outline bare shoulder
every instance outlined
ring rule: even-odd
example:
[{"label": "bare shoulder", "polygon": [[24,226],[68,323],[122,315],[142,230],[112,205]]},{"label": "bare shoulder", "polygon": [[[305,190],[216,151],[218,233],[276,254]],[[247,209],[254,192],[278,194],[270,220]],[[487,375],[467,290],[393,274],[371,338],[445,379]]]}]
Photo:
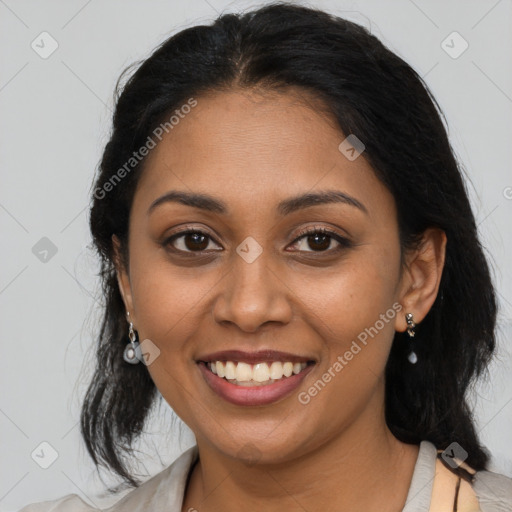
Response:
[{"label": "bare shoulder", "polygon": [[[464,479],[459,479],[460,473],[449,467],[446,463],[442,463],[442,450],[437,450],[437,456],[433,491],[431,512],[439,510],[451,510],[446,508],[451,500],[454,504],[453,510],[460,512],[512,512],[512,478],[502,474],[485,470],[476,471],[464,462],[454,458],[455,466],[465,474]],[[440,508],[441,502],[445,508]]]},{"label": "bare shoulder", "polygon": [[[453,472],[448,469],[438,457],[435,464],[435,475],[429,512],[434,512],[456,510],[459,512],[479,512],[481,511],[476,493],[471,485],[466,481],[461,479]],[[457,507],[452,505],[457,502]]]},{"label": "bare shoulder", "polygon": [[86,503],[76,494],[69,494],[58,499],[47,501],[30,504],[22,508],[19,512],[98,512],[101,510],[90,506]]}]

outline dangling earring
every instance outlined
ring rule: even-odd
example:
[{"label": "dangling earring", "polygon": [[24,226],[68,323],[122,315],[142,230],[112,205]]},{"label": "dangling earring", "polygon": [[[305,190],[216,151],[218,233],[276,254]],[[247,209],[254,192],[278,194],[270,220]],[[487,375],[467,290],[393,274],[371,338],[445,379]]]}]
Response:
[{"label": "dangling earring", "polygon": [[140,355],[140,348],[139,343],[137,340],[137,336],[133,327],[133,324],[130,320],[130,315],[127,311],[127,315],[129,323],[129,336],[130,342],[126,346],[124,350],[123,357],[126,362],[132,364],[138,364],[140,361],[139,357]]},{"label": "dangling earring", "polygon": [[[413,320],[413,314],[411,313],[407,313],[406,315],[407,329],[407,333],[411,341],[411,346],[412,344],[412,338],[414,338],[415,334],[414,328],[415,330],[416,325]],[[411,364],[416,364],[418,360],[416,353],[411,349],[411,351],[409,355],[408,354],[408,359]]]}]

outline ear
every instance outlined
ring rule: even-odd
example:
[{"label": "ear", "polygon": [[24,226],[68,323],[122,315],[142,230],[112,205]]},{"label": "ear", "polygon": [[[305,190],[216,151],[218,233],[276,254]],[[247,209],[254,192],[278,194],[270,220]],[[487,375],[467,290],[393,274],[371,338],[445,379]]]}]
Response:
[{"label": "ear", "polygon": [[400,294],[399,301],[403,307],[403,314],[397,315],[395,323],[395,331],[404,332],[407,327],[405,315],[412,312],[416,325],[423,320],[432,306],[437,296],[444,266],[447,238],[445,232],[438,228],[428,228],[424,233],[418,247],[406,253],[400,288]]},{"label": "ear", "polygon": [[118,285],[126,310],[126,311],[130,313],[130,319],[135,324],[135,319],[129,274],[123,262],[123,259],[121,253],[121,243],[118,237],[113,233],[112,238],[114,258],[114,263],[116,268]]}]

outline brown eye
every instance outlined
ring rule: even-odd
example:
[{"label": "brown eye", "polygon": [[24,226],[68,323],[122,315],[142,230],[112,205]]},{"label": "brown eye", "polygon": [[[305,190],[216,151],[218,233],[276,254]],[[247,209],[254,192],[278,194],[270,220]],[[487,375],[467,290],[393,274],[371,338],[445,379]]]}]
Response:
[{"label": "brown eye", "polygon": [[171,246],[171,248],[177,252],[183,252],[187,253],[205,251],[211,249],[210,244],[216,245],[208,234],[201,231],[194,230],[196,231],[187,231],[176,234],[170,237],[165,243],[166,246]]},{"label": "brown eye", "polygon": [[197,250],[206,250],[209,241],[207,236],[200,233],[191,233],[184,236],[184,243],[187,249],[192,251]]},{"label": "brown eye", "polygon": [[328,235],[323,234],[319,233],[315,233],[317,234],[307,236],[308,247],[316,251],[316,250],[323,251],[329,249],[332,239],[333,238]]},{"label": "brown eye", "polygon": [[[334,232],[321,228],[316,228],[303,232],[293,243],[293,247],[297,248],[299,252],[321,252],[331,253],[351,246],[351,242],[347,239]],[[334,242],[337,247],[332,248],[332,243]]]}]

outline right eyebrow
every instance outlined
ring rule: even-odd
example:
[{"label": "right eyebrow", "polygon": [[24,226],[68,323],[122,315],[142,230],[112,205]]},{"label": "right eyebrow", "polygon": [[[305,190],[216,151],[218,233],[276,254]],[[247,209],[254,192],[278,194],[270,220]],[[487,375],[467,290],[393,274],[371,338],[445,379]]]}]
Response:
[{"label": "right eyebrow", "polygon": [[169,202],[176,202],[184,205],[198,208],[215,213],[223,214],[227,214],[229,211],[225,203],[211,196],[205,194],[185,192],[173,190],[165,194],[154,201],[149,208],[147,214],[149,215],[154,209],[163,204]]}]

